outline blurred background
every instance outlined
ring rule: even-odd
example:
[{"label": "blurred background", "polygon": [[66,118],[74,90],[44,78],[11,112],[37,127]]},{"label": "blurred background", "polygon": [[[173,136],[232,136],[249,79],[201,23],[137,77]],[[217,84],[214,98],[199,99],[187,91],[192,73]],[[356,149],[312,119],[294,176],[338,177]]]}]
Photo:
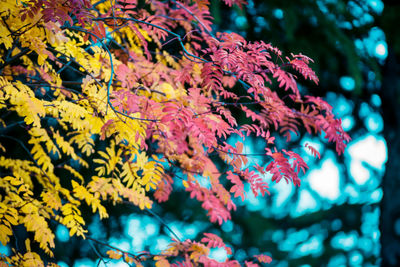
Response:
[{"label": "blurred background", "polygon": [[[114,209],[114,215],[108,220],[100,221],[98,217],[88,216],[88,228],[93,237],[125,250],[135,252],[146,250],[156,254],[164,249],[175,235],[182,239],[200,239],[202,231],[219,234],[233,249],[235,259],[242,260],[254,254],[268,252],[273,259],[272,266],[400,266],[400,138],[400,79],[400,1],[362,0],[347,1],[343,0],[249,0],[244,9],[227,7],[218,0],[211,0],[212,15],[215,19],[215,31],[236,31],[249,40],[263,40],[282,50],[285,55],[303,53],[316,61],[312,66],[320,79],[318,87],[301,79],[300,86],[302,93],[324,97],[334,108],[334,113],[342,119],[343,127],[353,137],[344,155],[337,157],[333,147],[327,144],[322,137],[298,136],[291,144],[296,152],[301,153],[311,168],[303,178],[300,189],[284,182],[271,185],[271,195],[264,198],[248,198],[244,203],[240,203],[232,219],[221,226],[211,224],[197,201],[188,199],[188,195],[182,190],[173,194],[169,202],[155,205],[154,214],[144,213],[132,207]],[[103,254],[105,249],[93,243],[69,237],[67,228],[57,226],[56,257],[60,266],[128,266],[124,263],[98,261],[98,253]],[[316,159],[300,147],[307,142],[319,149],[322,159]],[[245,143],[245,151],[250,153],[261,145],[248,138]],[[227,256],[222,250],[214,249],[211,253],[215,259],[223,261]],[[0,252],[7,252],[10,248],[2,247]]]}]

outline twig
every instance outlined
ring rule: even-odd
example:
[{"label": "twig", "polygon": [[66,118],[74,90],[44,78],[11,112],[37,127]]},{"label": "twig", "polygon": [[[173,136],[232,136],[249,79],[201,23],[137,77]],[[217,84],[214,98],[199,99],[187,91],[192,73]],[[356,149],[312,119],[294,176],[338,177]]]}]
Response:
[{"label": "twig", "polygon": [[0,137],[7,138],[13,140],[19,144],[27,153],[35,164],[41,171],[44,175],[46,177],[47,177],[49,183],[52,184],[50,177],[47,174],[40,166],[36,160],[34,159],[32,155],[28,149],[19,139],[9,136],[4,135],[0,135]]},{"label": "twig", "polygon": [[69,26],[64,26],[67,28],[83,32],[91,35],[95,37],[99,40],[101,40],[101,44],[108,54],[109,55],[111,72],[109,80],[107,84],[107,102],[110,107],[115,113],[131,119],[143,121],[158,122],[161,120],[153,119],[149,119],[143,118],[133,117],[115,109],[115,108],[111,102],[110,91],[113,79],[115,74],[115,70],[114,69],[112,55],[108,47],[103,43],[104,39],[100,37],[93,33],[79,27]]},{"label": "twig", "polygon": [[30,49],[26,48],[27,49],[24,49],[17,54],[12,57],[8,60],[2,64],[0,64],[0,71],[5,67],[8,65],[12,64],[13,63],[19,59],[21,57],[25,55],[30,52]]}]

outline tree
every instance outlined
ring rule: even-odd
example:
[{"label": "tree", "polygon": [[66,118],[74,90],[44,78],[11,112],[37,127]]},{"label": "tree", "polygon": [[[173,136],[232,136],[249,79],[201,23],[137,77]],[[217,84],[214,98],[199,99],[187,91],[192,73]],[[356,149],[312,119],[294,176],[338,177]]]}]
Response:
[{"label": "tree", "polygon": [[399,246],[400,244],[398,228],[396,226],[399,222],[399,211],[400,203],[397,197],[399,190],[397,186],[399,183],[399,176],[397,164],[400,157],[399,149],[400,145],[396,137],[400,132],[399,126],[400,120],[400,115],[397,109],[399,102],[399,86],[400,82],[399,78],[400,64],[399,29],[392,24],[394,22],[400,9],[399,3],[391,1],[386,1],[384,5],[387,5],[379,22],[380,25],[384,30],[388,40],[388,57],[382,69],[382,73],[383,79],[381,93],[382,100],[384,104],[382,108],[385,125],[384,132],[385,139],[388,144],[388,161],[386,167],[386,172],[382,182],[384,193],[381,205],[381,216],[380,220],[382,264],[385,266],[395,266],[399,265],[400,259],[400,251]]},{"label": "tree", "polygon": [[[349,133],[355,139],[367,134],[378,136],[387,142],[388,160],[380,171],[371,166],[364,165],[366,171],[371,171],[371,177],[365,184],[374,184],[374,189],[383,193],[373,204],[365,198],[366,202],[356,206],[336,202],[333,206],[340,205],[340,214],[334,207],[332,217],[345,222],[347,214],[357,214],[355,222],[362,222],[349,227],[344,223],[340,230],[346,233],[356,231],[359,238],[366,234],[362,229],[363,214],[369,213],[368,209],[374,209],[379,217],[379,233],[377,228],[372,228],[380,238],[380,246],[375,238],[375,252],[373,257],[360,251],[365,264],[370,263],[386,266],[399,266],[399,247],[400,241],[397,228],[399,215],[398,190],[398,181],[399,143],[397,137],[399,132],[398,99],[398,79],[400,54],[399,43],[399,29],[395,25],[398,17],[399,7],[398,1],[365,1],[361,0],[313,1],[270,1],[253,1],[254,6],[245,13],[247,22],[239,24],[247,39],[267,38],[283,51],[302,51],[319,63],[315,70],[320,80],[320,87],[307,87],[311,94],[324,96],[327,92],[350,103],[352,108],[349,113],[354,123]],[[329,229],[328,237],[324,241],[325,253],[318,256],[318,260],[323,261],[342,253],[350,259],[349,251],[332,249],[330,240],[337,232]],[[344,90],[339,83],[342,76],[351,76],[355,81],[353,90]],[[370,130],[366,122],[371,117],[380,130]],[[309,219],[309,226],[320,222],[320,212],[314,212],[315,220]],[[345,185],[354,183],[350,173],[341,178]],[[338,160],[349,171],[349,160]],[[379,55],[376,50],[378,41],[383,49]],[[360,186],[354,185],[365,193],[367,186]],[[367,116],[361,112],[365,107],[369,108]],[[223,18],[236,18],[227,15],[223,13]],[[295,258],[295,265],[299,264],[299,259]],[[368,47],[367,41],[375,45]],[[276,31],[286,34],[277,35]],[[360,249],[354,246],[354,250]],[[287,259],[285,254],[282,258]],[[225,20],[220,24],[224,25]]]},{"label": "tree", "polygon": [[[215,265],[216,261],[208,257],[210,248],[224,248],[229,255],[232,251],[219,236],[206,232],[200,241],[174,239],[167,250],[156,255],[148,252],[125,252],[93,238],[85,227],[86,212],[90,211],[103,219],[108,218],[115,205],[133,205],[150,212],[155,201],[160,203],[168,201],[171,191],[184,189],[190,197],[200,202],[210,221],[219,224],[230,219],[238,201],[243,201],[248,193],[264,197],[269,193],[268,180],[279,183],[282,179],[300,187],[300,176],[308,167],[300,154],[286,148],[292,137],[301,132],[324,135],[327,140],[335,144],[337,153],[341,154],[350,138],[342,129],[341,121],[333,115],[331,106],[319,97],[302,96],[296,82],[298,75],[318,85],[318,78],[309,66],[311,59],[301,54],[285,56],[278,48],[262,41],[249,42],[236,33],[221,32],[213,33],[208,1],[91,1],[85,0],[63,1],[38,0],[28,1],[4,0],[0,8],[1,24],[0,98],[1,120],[3,127],[0,131],[1,166],[0,242],[13,248],[13,255],[1,257],[6,264],[26,266],[55,265],[53,257],[55,225],[60,224],[68,227],[70,235],[92,240],[109,248],[108,256],[131,264],[154,260],[160,267],[172,262],[177,265],[194,264]],[[261,140],[265,147],[250,154],[243,152],[243,141],[249,136]],[[268,255],[258,254],[243,263],[249,266],[272,261]],[[253,164],[248,156],[261,156],[263,164]],[[319,156],[318,150],[307,144],[306,148],[315,156]],[[239,261],[229,259],[223,264],[236,267]],[[241,6],[245,2],[224,0],[226,4]],[[245,185],[252,189],[246,193]]]},{"label": "tree", "polygon": [[[397,18],[399,4],[395,1],[365,1],[361,0],[313,1],[306,0],[296,1],[254,1],[252,6],[248,6],[246,12],[237,11],[232,17],[226,14],[232,12],[222,8],[213,10],[221,13],[222,17],[231,19],[221,21],[222,29],[235,25],[234,19],[239,17],[236,30],[245,33],[248,40],[263,38],[271,41],[283,51],[301,51],[315,60],[318,64],[315,69],[320,81],[319,87],[306,85],[306,90],[313,95],[323,96],[330,95],[349,104],[346,116],[353,121],[349,134],[356,140],[366,135],[374,135],[387,142],[388,160],[384,168],[378,169],[363,162],[364,171],[370,172],[370,179],[363,185],[358,185],[350,172],[350,158],[343,157],[338,159],[343,171],[340,181],[341,199],[332,205],[332,212],[327,214],[325,210],[314,212],[292,220],[296,223],[300,221],[301,228],[289,222],[290,216],[283,218],[287,225],[281,224],[281,219],[277,220],[277,228],[285,230],[292,227],[298,230],[339,220],[343,223],[341,228],[333,230],[322,226],[328,233],[323,242],[323,253],[314,257],[317,262],[326,262],[339,256],[349,260],[343,264],[352,265],[350,261],[352,249],[365,261],[361,265],[371,263],[386,266],[399,266],[399,239],[396,228],[398,221],[398,200],[394,196],[398,196],[398,163],[399,153],[397,136],[399,131],[398,114],[396,107],[398,103],[398,81],[397,77],[400,51],[398,39],[399,35],[395,22]],[[372,211],[379,216],[379,232],[377,228],[370,229],[368,236],[374,232],[380,236],[380,250],[378,240],[370,238],[375,249],[363,250],[355,244],[351,250],[333,248],[331,240],[344,232],[348,237],[353,231],[361,244],[367,234],[363,225],[365,216]],[[352,205],[356,200],[350,196],[344,201],[346,194],[344,190],[348,185],[356,189],[360,204]],[[340,83],[342,77],[351,77],[354,82],[353,88],[343,88]],[[371,193],[376,190],[383,193],[378,200],[367,197],[367,190]],[[296,267],[303,258],[307,264],[313,265],[306,256],[292,259]],[[380,129],[369,129],[368,124],[370,118]],[[282,253],[281,259],[291,262],[287,254]],[[321,214],[332,219],[321,222]],[[380,55],[376,53],[377,43],[382,49]],[[321,204],[321,199],[316,196],[315,201]],[[355,215],[349,223],[349,214]],[[279,244],[284,240],[277,240],[275,244]],[[386,59],[385,50],[389,53]],[[367,114],[360,111],[368,110]],[[293,199],[287,202],[292,204]]]}]

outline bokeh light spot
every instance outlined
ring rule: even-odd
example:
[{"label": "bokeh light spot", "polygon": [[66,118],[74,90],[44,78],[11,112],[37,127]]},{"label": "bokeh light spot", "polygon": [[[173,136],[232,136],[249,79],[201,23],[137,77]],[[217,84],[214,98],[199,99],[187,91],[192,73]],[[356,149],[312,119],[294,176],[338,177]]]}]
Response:
[{"label": "bokeh light spot", "polygon": [[377,107],[380,107],[382,103],[380,96],[376,94],[373,94],[371,97],[371,104]]},{"label": "bokeh light spot", "polygon": [[382,41],[379,41],[376,45],[375,49],[375,53],[376,57],[380,58],[381,59],[385,59],[387,56],[387,46],[386,42]]},{"label": "bokeh light spot", "polygon": [[273,12],[274,16],[278,19],[282,19],[283,17],[283,11],[280,9],[275,9]]},{"label": "bokeh light spot", "polygon": [[57,239],[61,242],[68,242],[70,238],[68,228],[63,225],[58,225],[56,229],[56,233]]},{"label": "bokeh light spot", "polygon": [[377,168],[381,168],[384,163],[386,162],[387,158],[387,151],[386,144],[383,138],[372,134],[369,134],[355,141],[349,146],[347,150],[350,155],[353,159],[357,159],[363,161],[364,161],[373,167]]},{"label": "bokeh light spot", "polygon": [[330,158],[325,160],[320,169],[311,171],[309,175],[309,181],[311,188],[315,190],[320,196],[328,199],[333,200],[337,199],[339,195],[339,171],[335,162]]},{"label": "bokeh light spot", "polygon": [[375,112],[376,113],[373,113],[369,114],[365,121],[366,128],[371,132],[377,133],[382,131],[383,129],[383,125],[384,123],[382,118],[380,114]]},{"label": "bokeh light spot", "polygon": [[346,76],[342,76],[339,81],[342,88],[347,91],[352,91],[355,87],[355,81],[352,77]]}]

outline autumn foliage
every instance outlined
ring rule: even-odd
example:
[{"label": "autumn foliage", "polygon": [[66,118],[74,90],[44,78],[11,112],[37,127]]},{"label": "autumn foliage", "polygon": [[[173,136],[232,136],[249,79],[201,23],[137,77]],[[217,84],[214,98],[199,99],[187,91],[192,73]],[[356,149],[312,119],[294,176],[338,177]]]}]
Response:
[{"label": "autumn foliage", "polygon": [[[53,252],[55,236],[51,225],[62,224],[68,228],[71,236],[90,238],[81,210],[84,204],[105,220],[110,215],[104,204],[129,203],[143,209],[151,209],[154,202],[166,202],[174,189],[185,188],[188,197],[199,200],[211,222],[221,224],[230,219],[238,201],[243,201],[249,193],[268,198],[268,183],[284,181],[300,186],[300,175],[309,167],[300,155],[276,143],[276,138],[285,137],[288,143],[292,136],[305,131],[311,134],[323,134],[328,141],[335,143],[337,153],[341,154],[350,138],[342,129],[340,120],[334,117],[331,106],[320,98],[302,95],[297,85],[296,79],[305,79],[317,84],[318,78],[309,66],[311,59],[301,54],[282,55],[279,49],[266,42],[249,42],[235,33],[213,32],[208,0],[184,1],[131,0],[109,1],[71,0],[1,0],[0,5],[0,124],[0,193],[0,240],[3,245],[9,244],[13,249],[12,256],[2,256],[2,261],[15,266],[56,266]],[[156,255],[110,249],[108,257],[139,265],[141,261],[154,260],[157,266],[190,266],[202,264],[206,266],[255,266],[259,263],[270,263],[271,257],[256,254],[253,259],[242,263],[230,258],[223,264],[207,257],[211,248],[224,248],[229,256],[233,252],[219,236],[205,232],[202,240],[172,240],[168,249]],[[256,155],[263,158],[264,165],[251,164],[243,144],[246,137],[264,140],[266,150]],[[15,246],[15,226],[22,226],[29,234],[21,251]],[[223,0],[228,5],[244,5],[243,0]],[[306,145],[315,156],[320,156],[313,146]],[[217,158],[227,166],[222,168],[214,162]],[[244,190],[247,183],[252,191]],[[237,120],[241,115],[247,120]]]}]

